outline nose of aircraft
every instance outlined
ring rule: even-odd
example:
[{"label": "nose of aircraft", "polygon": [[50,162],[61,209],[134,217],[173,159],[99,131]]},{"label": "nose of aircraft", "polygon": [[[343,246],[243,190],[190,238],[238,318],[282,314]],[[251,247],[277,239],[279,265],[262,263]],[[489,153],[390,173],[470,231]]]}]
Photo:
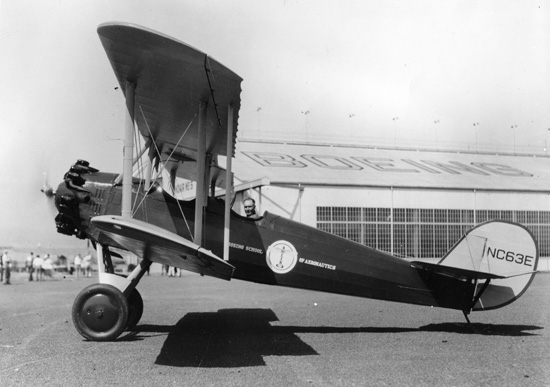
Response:
[{"label": "nose of aircraft", "polygon": [[83,186],[86,180],[81,175],[98,171],[89,166],[88,162],[79,159],[64,176],[64,181],[59,184],[56,191],[47,188],[42,191],[47,195],[54,196],[55,205],[59,213],[55,219],[58,232],[67,235],[75,235],[79,238],[84,238],[82,227],[82,220],[80,216],[79,203],[88,203],[90,199],[89,192]]},{"label": "nose of aircraft", "polygon": [[65,181],[58,185],[54,200],[56,208],[59,212],[55,219],[57,230],[60,233],[68,235],[74,235],[78,233],[80,220],[79,218],[78,200],[76,196],[68,186]]}]

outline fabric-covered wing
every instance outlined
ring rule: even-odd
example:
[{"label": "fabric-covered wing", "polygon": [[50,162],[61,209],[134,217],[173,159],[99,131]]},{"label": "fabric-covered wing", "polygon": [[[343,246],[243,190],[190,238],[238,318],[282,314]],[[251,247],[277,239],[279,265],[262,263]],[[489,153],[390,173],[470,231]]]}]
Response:
[{"label": "fabric-covered wing", "polygon": [[[208,103],[205,127],[207,131],[206,153],[212,155],[226,155],[228,110],[228,106],[232,105],[234,110],[233,123],[233,153],[230,157],[234,155],[242,78],[206,54],[170,37],[143,27],[130,24],[114,23],[107,23],[99,26],[98,33],[121,88],[125,93],[127,81],[135,83],[135,120],[142,135],[149,140],[155,140],[151,149],[160,151],[162,161],[181,162],[196,160],[198,133],[198,112],[200,103]],[[182,170],[190,168],[178,168]]]},{"label": "fabric-covered wing", "polygon": [[186,239],[159,227],[134,219],[124,219],[120,216],[104,215],[92,218],[92,223],[110,238],[124,248],[142,258],[208,276],[230,280],[234,271],[234,267],[211,252],[191,242]]}]

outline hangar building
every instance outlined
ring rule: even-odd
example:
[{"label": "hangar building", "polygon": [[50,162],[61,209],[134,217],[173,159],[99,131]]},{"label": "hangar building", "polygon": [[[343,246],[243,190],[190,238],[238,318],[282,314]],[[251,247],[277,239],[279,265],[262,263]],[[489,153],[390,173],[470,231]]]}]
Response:
[{"label": "hangar building", "polygon": [[522,223],[530,229],[539,243],[540,257],[550,257],[550,157],[535,156],[366,147],[249,141],[239,140],[233,165],[236,189],[239,193],[233,209],[242,212],[242,197],[254,197],[260,214],[266,211],[284,216],[401,257],[417,258],[441,258],[470,227],[491,219],[500,219]]}]

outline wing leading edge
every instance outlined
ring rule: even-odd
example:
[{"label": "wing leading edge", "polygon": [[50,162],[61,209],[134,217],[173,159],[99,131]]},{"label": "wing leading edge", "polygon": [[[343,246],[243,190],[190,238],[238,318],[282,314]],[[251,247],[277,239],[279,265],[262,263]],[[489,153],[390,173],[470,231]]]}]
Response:
[{"label": "wing leading edge", "polygon": [[92,223],[110,238],[124,248],[145,259],[201,274],[227,280],[231,279],[234,267],[211,252],[182,237],[156,226],[134,219],[124,219],[120,216],[105,215],[92,218]]}]

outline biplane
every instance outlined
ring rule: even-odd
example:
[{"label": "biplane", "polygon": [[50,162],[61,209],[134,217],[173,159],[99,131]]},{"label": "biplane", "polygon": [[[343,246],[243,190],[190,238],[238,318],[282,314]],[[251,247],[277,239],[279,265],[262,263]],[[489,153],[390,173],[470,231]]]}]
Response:
[{"label": "biplane", "polygon": [[[537,244],[529,230],[520,224],[500,221],[490,221],[471,228],[437,264],[403,259],[342,238],[268,212],[253,220],[232,210],[233,188],[232,159],[235,155],[242,78],[201,51],[168,36],[136,25],[121,23],[109,23],[98,26],[98,33],[126,101],[126,117],[122,174],[100,172],[81,159],[71,167],[54,193],[58,213],[56,220],[58,232],[91,241],[98,252],[99,282],[83,289],[73,303],[72,316],[75,327],[84,338],[97,341],[114,340],[125,331],[135,328],[143,313],[143,301],[137,286],[152,261],[224,280],[237,279],[259,283],[421,305],[455,309],[463,312],[468,322],[470,312],[495,309],[511,303],[523,294],[535,276],[539,257]],[[172,183],[179,177],[197,182],[195,196],[188,200],[177,199],[166,190],[159,190],[158,176],[161,169]],[[141,257],[138,266],[126,276],[115,273],[112,260],[122,249]],[[134,169],[142,171],[143,175],[134,175]]]}]

